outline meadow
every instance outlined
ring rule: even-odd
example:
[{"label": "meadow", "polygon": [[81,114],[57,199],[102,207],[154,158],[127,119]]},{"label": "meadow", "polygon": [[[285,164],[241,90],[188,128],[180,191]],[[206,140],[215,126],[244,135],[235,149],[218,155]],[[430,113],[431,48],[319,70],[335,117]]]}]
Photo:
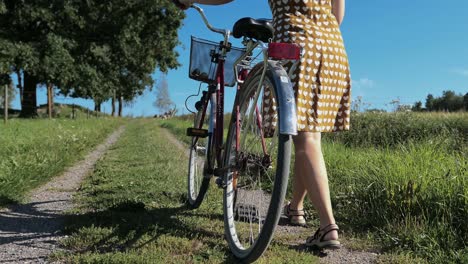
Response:
[{"label": "meadow", "polygon": [[123,123],[123,120],[107,118],[91,119],[55,119],[49,120],[45,119],[27,120],[15,119],[9,120],[7,124],[0,123],[0,207],[13,203],[21,202],[29,191],[48,181],[53,177],[58,175],[75,162],[81,159],[94,147],[103,141],[107,135]]},{"label": "meadow", "polygon": [[[207,263],[234,262],[223,236],[221,190],[212,185],[202,206],[193,212],[185,207],[187,158],[186,153],[168,142],[167,131],[171,132],[185,144],[190,140],[184,133],[191,124],[189,116],[167,120],[137,119],[131,121],[107,118],[94,119],[12,120],[6,125],[0,125],[0,201],[0,205],[22,201],[28,191],[58,175],[68,166],[79,160],[113,130],[125,122],[127,128],[121,138],[96,165],[94,170],[85,180],[76,197],[77,208],[70,211],[65,230],[69,236],[61,244],[68,252],[56,252],[51,259],[70,263],[147,263],[153,261],[172,263]],[[381,252],[377,263],[467,263],[468,220],[468,167],[467,158],[468,114],[360,113],[353,116],[351,131],[324,135],[323,147],[331,185],[333,205],[342,236],[342,242],[351,249]],[[320,259],[315,255],[291,245],[305,239],[312,231],[305,229],[297,234],[277,233],[269,249],[258,263],[282,263],[286,259],[292,263],[317,263]],[[313,228],[318,223],[311,205],[307,203],[308,221]]]},{"label": "meadow", "polygon": [[[468,138],[468,114],[464,113],[359,113],[352,117],[351,131],[324,135],[323,149],[330,180],[333,204],[337,220],[344,232],[379,245],[383,251],[425,259],[433,263],[468,263],[468,240],[468,177],[467,148]],[[163,126],[169,129],[181,139],[187,142],[188,138],[184,136],[185,128],[191,124],[186,120],[171,120],[163,122]],[[314,218],[313,210],[309,203],[306,208]]]}]

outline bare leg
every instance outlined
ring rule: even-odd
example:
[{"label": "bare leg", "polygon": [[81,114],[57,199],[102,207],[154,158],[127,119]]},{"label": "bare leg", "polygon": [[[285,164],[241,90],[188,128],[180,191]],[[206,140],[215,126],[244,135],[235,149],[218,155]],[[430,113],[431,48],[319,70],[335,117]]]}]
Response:
[{"label": "bare leg", "polygon": [[[303,210],[304,206],[303,205],[304,200],[307,194],[303,180],[301,175],[300,172],[298,174],[298,168],[301,167],[297,165],[297,159],[296,159],[294,168],[295,170],[295,175],[293,179],[293,187],[292,192],[293,196],[290,203],[290,207],[288,207],[292,210]],[[297,220],[303,216],[292,216],[293,219]]]},{"label": "bare leg", "polygon": [[[296,209],[292,206],[302,206],[305,195],[307,192],[309,197],[317,211],[319,215],[321,229],[322,228],[335,222],[332,210],[326,167],[321,148],[321,133],[299,132],[298,136],[294,137],[295,149],[295,177],[293,189],[293,198],[291,208]],[[334,239],[338,239],[338,232],[332,231],[325,236],[325,240]]]},{"label": "bare leg", "polygon": [[301,165],[297,163],[299,163],[297,157],[295,160],[294,170],[295,170],[293,181],[293,187],[292,192],[293,196],[290,204],[290,208],[293,210],[302,210],[303,208],[303,203],[305,198],[307,194],[307,190],[306,190],[304,181],[302,180],[303,176],[300,171],[300,169]]}]

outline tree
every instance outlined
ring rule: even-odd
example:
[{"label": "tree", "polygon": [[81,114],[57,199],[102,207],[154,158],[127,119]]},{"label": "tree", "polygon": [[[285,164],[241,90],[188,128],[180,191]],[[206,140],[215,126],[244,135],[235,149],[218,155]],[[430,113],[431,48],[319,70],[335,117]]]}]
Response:
[{"label": "tree", "polygon": [[62,94],[75,97],[92,98],[96,104],[96,109],[100,109],[101,103],[112,97],[114,93],[124,101],[130,101],[152,87],[154,81],[152,75],[155,69],[165,72],[179,65],[177,61],[178,54],[174,50],[178,44],[177,31],[185,14],[168,0],[113,0],[107,1],[89,0],[85,1],[69,0],[38,0],[34,1],[14,0],[0,0],[0,74],[11,74],[11,72],[23,73],[24,84],[22,98],[22,117],[36,116],[36,89],[38,85],[53,86]]},{"label": "tree", "polygon": [[413,111],[417,112],[421,112],[423,110],[422,107],[422,103],[423,102],[419,101],[418,102],[417,101],[411,109]]},{"label": "tree", "polygon": [[463,109],[463,97],[460,93],[460,95],[456,95],[454,91],[447,90],[449,91],[443,91],[442,99],[442,103],[444,110],[451,111],[451,112],[461,110]]},{"label": "tree", "polygon": [[19,72],[24,71],[24,88],[21,101],[22,107],[20,116],[25,117],[33,117],[37,115],[36,107],[37,103],[36,94],[36,89],[38,84],[46,85],[51,84],[59,85],[66,82],[70,78],[71,70],[73,67],[73,59],[70,55],[70,50],[73,46],[73,41],[66,38],[66,28],[68,15],[66,11],[73,1],[46,0],[26,1],[4,0],[4,9],[0,16],[0,38],[4,39],[7,44],[4,43],[6,47],[10,46],[9,55],[8,68],[12,71]]},{"label": "tree", "polygon": [[447,90],[443,92],[442,97],[434,97],[433,95],[429,94],[426,99],[426,109],[429,111],[448,111],[450,112],[466,110],[466,99],[465,99],[466,95],[464,96],[461,94],[457,95],[454,91]]},{"label": "tree", "polygon": [[468,111],[468,93],[466,93],[463,98],[464,110],[467,111]]},{"label": "tree", "polygon": [[90,54],[79,59],[86,65],[98,65],[96,73],[88,72],[99,77],[93,80],[92,89],[88,89],[89,83],[82,83],[78,88],[74,87],[74,93],[92,97],[97,104],[114,96],[114,92],[122,113],[123,102],[130,102],[137,96],[142,94],[147,89],[151,89],[154,82],[152,74],[156,68],[165,73],[169,68],[175,68],[179,65],[177,61],[178,54],[173,49],[178,45],[177,30],[184,15],[169,0],[135,0],[129,1],[119,0],[105,1],[95,1],[80,1],[80,12],[85,22],[81,31],[87,39],[94,40],[90,43],[80,43],[79,54]]},{"label": "tree", "polygon": [[425,106],[428,111],[433,111],[434,109],[434,96],[432,94],[428,94],[426,98],[426,101]]},{"label": "tree", "polygon": [[170,109],[173,104],[172,100],[170,98],[166,76],[162,74],[160,80],[159,84],[157,86],[156,96],[156,100],[154,104],[157,109],[159,109],[160,113],[166,112]]}]

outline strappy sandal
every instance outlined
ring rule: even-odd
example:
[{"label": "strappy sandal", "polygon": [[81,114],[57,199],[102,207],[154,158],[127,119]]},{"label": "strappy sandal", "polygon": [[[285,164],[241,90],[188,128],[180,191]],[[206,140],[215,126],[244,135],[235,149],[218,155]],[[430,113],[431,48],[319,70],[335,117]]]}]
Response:
[{"label": "strappy sandal", "polygon": [[290,208],[290,203],[289,203],[284,207],[283,211],[284,215],[289,219],[289,222],[291,225],[305,227],[306,225],[305,214],[304,210],[294,210]]},{"label": "strappy sandal", "polygon": [[324,240],[324,237],[330,232],[339,230],[339,227],[335,224],[330,224],[322,229],[318,229],[313,236],[307,238],[306,242],[306,246],[315,248],[320,249],[338,249],[342,246],[338,240]]}]

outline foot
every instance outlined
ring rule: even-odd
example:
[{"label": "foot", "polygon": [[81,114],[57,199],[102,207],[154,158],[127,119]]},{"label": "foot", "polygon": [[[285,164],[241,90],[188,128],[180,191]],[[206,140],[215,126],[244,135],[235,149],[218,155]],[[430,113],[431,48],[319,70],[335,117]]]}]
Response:
[{"label": "foot", "polygon": [[284,207],[283,211],[284,215],[288,218],[291,225],[302,226],[306,226],[305,214],[303,209],[295,209],[297,210],[291,209],[291,204],[289,203]]},{"label": "foot", "polygon": [[[326,234],[323,238],[325,240],[338,240],[339,236],[338,235],[338,230],[331,230],[330,232]],[[326,226],[322,227],[319,228],[322,229],[322,230],[326,228]]]},{"label": "foot", "polygon": [[306,239],[306,246],[307,246],[319,249],[337,249],[341,247],[341,245],[339,241],[338,240],[338,233],[339,227],[335,224],[331,224],[324,227],[319,228],[315,233],[314,235]]}]

